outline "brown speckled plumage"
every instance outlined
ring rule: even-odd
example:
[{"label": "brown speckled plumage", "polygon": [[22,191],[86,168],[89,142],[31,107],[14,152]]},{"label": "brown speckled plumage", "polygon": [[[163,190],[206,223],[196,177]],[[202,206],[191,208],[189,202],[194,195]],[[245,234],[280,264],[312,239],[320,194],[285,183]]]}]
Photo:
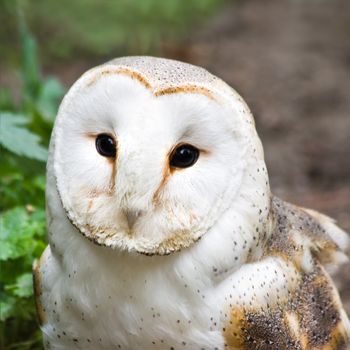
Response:
[{"label": "brown speckled plumage", "polygon": [[[227,341],[226,345],[227,349],[274,350],[286,349],[291,350],[330,350],[345,349],[349,339],[340,315],[341,304],[336,290],[330,278],[321,264],[330,262],[332,255],[340,249],[322,226],[320,222],[306,210],[285,202],[276,197],[271,198],[271,208],[272,234],[266,242],[265,251],[266,256],[274,255],[282,258],[289,264],[294,265],[301,275],[300,281],[294,289],[288,291],[288,298],[276,300],[277,302],[260,308],[256,307],[232,307],[229,321],[224,332]],[[308,243],[305,241],[295,240],[296,235],[307,236],[311,241],[311,252],[313,256],[314,262],[310,271],[304,271],[302,264],[303,255],[306,248],[301,242]]]}]

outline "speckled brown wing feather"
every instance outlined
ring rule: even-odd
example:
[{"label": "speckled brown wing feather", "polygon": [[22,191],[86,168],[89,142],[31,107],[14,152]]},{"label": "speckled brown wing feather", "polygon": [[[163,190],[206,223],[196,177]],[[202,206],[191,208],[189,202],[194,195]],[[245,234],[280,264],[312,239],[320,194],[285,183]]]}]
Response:
[{"label": "speckled brown wing feather", "polygon": [[43,308],[41,299],[42,295],[42,288],[41,283],[40,268],[39,261],[35,261],[33,267],[33,280],[34,294],[36,309],[38,320],[39,325],[42,326],[44,323],[45,317],[45,313]]},{"label": "speckled brown wing feather", "polygon": [[286,349],[290,350],[345,349],[348,343],[348,337],[346,327],[343,321],[344,313],[336,291],[328,276],[320,266],[316,266],[313,272],[303,274],[299,288],[291,293],[289,299],[285,302],[278,303],[268,307],[259,309],[241,308],[232,310],[230,322],[236,330],[232,332],[233,327],[230,327],[225,335],[227,349],[274,350]]},{"label": "speckled brown wing feather", "polygon": [[47,317],[45,308],[43,304],[43,296],[42,273],[43,273],[42,269],[46,259],[51,254],[49,246],[46,248],[39,260],[35,260],[33,264],[33,278],[34,296],[37,315],[39,325],[42,326],[45,324]]},{"label": "speckled brown wing feather", "polygon": [[347,259],[343,251],[349,244],[349,238],[347,234],[335,225],[334,221],[326,216],[315,211],[308,209],[301,208],[283,201],[273,196],[271,206],[271,216],[273,231],[266,248],[266,255],[282,255],[285,259],[289,259],[301,267],[304,254],[309,251],[312,255],[315,261],[330,269],[337,266]]},{"label": "speckled brown wing feather", "polygon": [[272,198],[271,217],[273,230],[265,249],[265,257],[273,256],[286,262],[298,270],[300,280],[296,289],[288,291],[288,297],[260,308],[244,307],[235,307],[231,311],[229,328],[225,329],[226,348],[231,349],[271,350],[292,349],[298,350],[345,349],[349,343],[349,322],[341,303],[338,293],[324,266],[333,265],[337,263],[342,255],[340,246],[346,243],[346,236],[340,237],[345,234],[328,218],[318,213],[300,208],[284,202],[277,198]]}]

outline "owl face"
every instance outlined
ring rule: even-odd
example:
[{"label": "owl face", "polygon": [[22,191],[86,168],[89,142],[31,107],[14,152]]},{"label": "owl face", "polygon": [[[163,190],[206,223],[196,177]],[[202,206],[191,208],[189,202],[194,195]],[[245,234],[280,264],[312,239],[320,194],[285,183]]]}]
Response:
[{"label": "owl face", "polygon": [[119,250],[135,251],[146,254],[167,254],[190,246],[209,230],[234,201],[239,201],[243,183],[251,163],[262,158],[259,141],[247,110],[238,97],[236,101],[200,79],[174,83],[169,77],[182,67],[203,72],[198,68],[173,61],[151,58],[142,58],[150,66],[160,66],[158,75],[129,62],[108,64],[86,72],[71,89],[61,105],[54,130],[52,145],[53,168],[59,197],[70,221],[81,233],[94,242]]}]

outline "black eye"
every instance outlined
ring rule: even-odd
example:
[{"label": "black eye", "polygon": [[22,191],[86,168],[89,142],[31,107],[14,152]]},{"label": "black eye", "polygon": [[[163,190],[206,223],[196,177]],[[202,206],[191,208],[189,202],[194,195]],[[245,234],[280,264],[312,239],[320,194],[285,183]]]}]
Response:
[{"label": "black eye", "polygon": [[116,155],[116,146],[115,142],[113,138],[107,134],[100,134],[96,137],[96,141],[95,143],[98,153],[105,157],[115,157]]},{"label": "black eye", "polygon": [[183,144],[179,146],[172,152],[172,153],[170,157],[170,166],[180,168],[186,168],[191,166],[195,164],[198,159],[199,155],[199,150],[195,147],[189,144]]}]

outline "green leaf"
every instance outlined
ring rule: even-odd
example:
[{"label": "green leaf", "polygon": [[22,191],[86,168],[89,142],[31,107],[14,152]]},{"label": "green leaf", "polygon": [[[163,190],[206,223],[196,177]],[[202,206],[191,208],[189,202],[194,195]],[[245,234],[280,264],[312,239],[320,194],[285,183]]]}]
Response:
[{"label": "green leaf", "polygon": [[45,230],[45,213],[43,209],[37,209],[30,215],[25,208],[21,207],[15,208],[0,214],[0,261],[5,261],[9,259],[15,259],[21,257],[25,257],[28,259],[34,258],[33,254],[44,248],[44,244],[38,238],[44,236]]},{"label": "green leaf", "polygon": [[13,295],[20,297],[28,297],[33,295],[33,281],[32,274],[30,273],[25,273],[16,278],[16,283],[12,285],[7,285],[5,288],[6,291],[12,290]]},{"label": "green leaf", "polygon": [[42,82],[41,89],[37,103],[37,107],[39,111],[46,121],[53,122],[55,118],[57,112],[59,99],[63,96],[64,92],[63,87],[58,80],[51,77]]},{"label": "green leaf", "polygon": [[10,259],[14,259],[21,256],[23,253],[23,242],[24,238],[22,235],[22,244],[18,244],[18,235],[22,234],[23,230],[27,223],[27,219],[26,214],[24,208],[16,208],[1,214],[0,219],[0,261],[4,261]]},{"label": "green leaf", "polygon": [[0,214],[0,228],[1,226],[0,235],[0,239],[11,239],[13,232],[16,236],[18,234],[17,231],[27,224],[28,219],[25,209],[21,207],[17,207]]},{"label": "green leaf", "polygon": [[40,137],[21,126],[26,125],[27,120],[23,115],[7,112],[0,112],[0,144],[7,149],[12,152],[18,155],[37,160],[42,161],[46,161],[48,154],[47,150],[42,146],[40,144]]},{"label": "green leaf", "polygon": [[14,247],[14,245],[10,243],[5,241],[6,240],[1,240],[0,255],[0,261],[4,261],[10,258],[11,257],[16,255],[16,251],[17,251],[16,247]]},{"label": "green leaf", "polygon": [[16,299],[12,297],[6,296],[1,295],[0,306],[0,321],[4,321],[8,318],[15,315],[16,313],[15,307],[16,305]]}]

